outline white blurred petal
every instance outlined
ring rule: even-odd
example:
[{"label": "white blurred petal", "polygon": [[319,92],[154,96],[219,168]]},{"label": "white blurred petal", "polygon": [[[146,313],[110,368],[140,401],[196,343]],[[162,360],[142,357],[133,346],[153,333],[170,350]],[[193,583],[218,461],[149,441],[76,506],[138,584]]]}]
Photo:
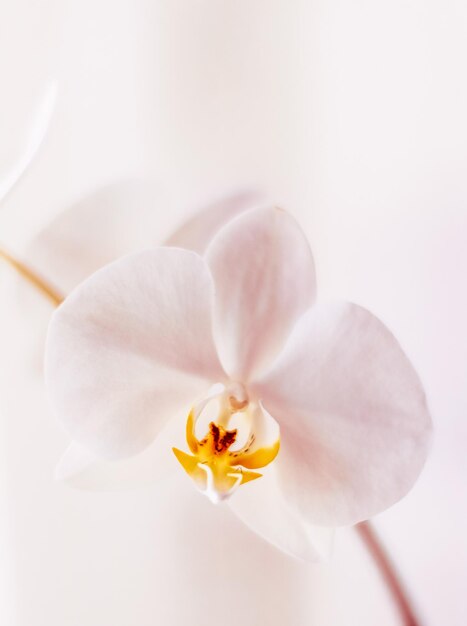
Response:
[{"label": "white blurred petal", "polygon": [[7,172],[0,176],[0,202],[4,201],[19,180],[28,168],[39,150],[49,127],[51,118],[54,111],[57,95],[57,82],[51,82],[48,86],[35,112],[29,133],[27,142],[21,153],[20,157]]},{"label": "white blurred petal", "polygon": [[179,227],[167,240],[164,245],[180,247],[192,250],[201,254],[203,254],[211,240],[221,227],[238,215],[250,209],[258,207],[263,199],[259,193],[249,192],[243,192],[226,198],[211,205],[201,210]]},{"label": "white blurred petal", "polygon": [[26,261],[55,284],[66,294],[98,269],[124,255],[158,246],[162,237],[163,221],[157,208],[161,206],[168,209],[169,201],[157,186],[145,180],[120,180],[83,196],[62,211],[36,235],[26,250]]},{"label": "white blurred petal", "polygon": [[110,461],[100,458],[85,448],[75,442],[71,443],[58,463],[55,474],[57,480],[64,481],[70,486],[81,489],[97,491],[118,491],[151,486],[171,476],[173,472],[178,471],[178,466],[172,451],[172,445],[183,445],[184,439],[184,425],[183,420],[171,419],[152,443],[143,451],[128,458]]}]

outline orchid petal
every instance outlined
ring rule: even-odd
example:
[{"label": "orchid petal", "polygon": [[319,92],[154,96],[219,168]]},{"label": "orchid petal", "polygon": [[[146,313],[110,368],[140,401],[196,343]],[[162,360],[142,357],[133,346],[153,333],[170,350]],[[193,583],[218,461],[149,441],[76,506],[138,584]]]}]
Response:
[{"label": "orchid petal", "polygon": [[286,499],[312,523],[336,525],[356,523],[381,511],[397,501],[410,489],[421,470],[426,457],[431,423],[420,381],[407,358],[394,337],[382,323],[365,309],[349,303],[315,305],[298,323],[285,349],[270,372],[255,386],[255,390],[281,426],[281,452],[279,460],[282,485]]},{"label": "orchid petal", "polygon": [[157,233],[161,228],[161,216],[153,207],[161,205],[168,206],[169,203],[157,186],[145,180],[120,180],[83,196],[62,211],[36,235],[26,250],[26,261],[37,271],[51,280],[63,293],[67,294],[94,272],[122,256],[160,246]]},{"label": "orchid petal", "polygon": [[194,398],[210,389],[209,381],[222,379],[224,375],[213,344],[210,316],[213,294],[212,280],[203,259],[194,253],[180,249],[160,248],[123,258],[101,269],[78,287],[54,313],[49,329],[46,352],[46,378],[52,403],[57,415],[74,440],[98,456],[106,458],[121,458],[140,452],[151,443],[171,416],[181,410],[184,416]]},{"label": "orchid petal", "polygon": [[315,294],[315,276],[312,255],[304,235],[293,218],[279,208],[268,208],[249,211],[233,220],[219,231],[206,251],[206,259],[213,275],[216,288],[216,302],[214,324],[216,340],[220,356],[225,368],[234,379],[246,381],[271,361],[283,345],[295,322],[312,304]]},{"label": "orchid petal", "polygon": [[50,121],[54,110],[57,96],[57,82],[51,82],[48,86],[35,112],[33,122],[28,137],[27,143],[19,159],[0,179],[0,202],[2,202],[12,190],[16,184],[26,171],[36,155],[42,144],[50,124]]},{"label": "orchid petal", "polygon": [[286,501],[277,480],[273,466],[269,471],[259,480],[237,491],[229,501],[229,507],[250,529],[281,550],[293,556],[306,561],[313,562],[329,559],[334,533],[332,528],[313,526],[307,523]]},{"label": "orchid petal", "polygon": [[215,203],[198,212],[175,231],[164,244],[168,246],[174,246],[192,250],[201,254],[203,254],[211,240],[221,227],[222,227],[235,217],[249,209],[255,208],[260,205],[261,198],[260,194],[252,192],[246,192],[237,194]]}]

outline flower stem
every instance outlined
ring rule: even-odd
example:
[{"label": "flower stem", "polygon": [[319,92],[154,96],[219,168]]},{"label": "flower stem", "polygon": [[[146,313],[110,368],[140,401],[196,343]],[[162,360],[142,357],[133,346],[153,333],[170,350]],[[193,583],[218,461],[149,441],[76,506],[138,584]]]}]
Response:
[{"label": "flower stem", "polygon": [[60,305],[64,298],[55,288],[38,274],[25,264],[0,247],[0,258],[7,262],[12,267],[34,287],[44,295],[56,306]]},{"label": "flower stem", "polygon": [[416,614],[410,598],[406,589],[397,572],[395,567],[379,537],[373,526],[367,521],[356,525],[356,529],[360,536],[368,551],[372,557],[391,595],[399,613],[401,619],[401,623],[405,626],[422,626]]}]

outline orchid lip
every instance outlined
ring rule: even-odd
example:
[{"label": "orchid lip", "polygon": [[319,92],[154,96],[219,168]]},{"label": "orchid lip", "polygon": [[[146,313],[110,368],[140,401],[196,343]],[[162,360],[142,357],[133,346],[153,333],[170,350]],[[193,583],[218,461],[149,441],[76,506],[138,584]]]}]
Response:
[{"label": "orchid lip", "polygon": [[[186,425],[186,440],[192,455],[173,447],[176,458],[201,492],[215,504],[228,499],[237,490],[239,486],[261,477],[261,473],[252,471],[266,466],[274,460],[278,453],[280,445],[279,437],[272,443],[259,441],[250,416],[250,402],[243,386],[235,383],[216,396],[207,398],[190,411]],[[196,422],[212,399],[218,401],[218,414],[216,420],[209,422],[208,431],[202,439],[198,439],[195,433]],[[229,423],[233,415],[239,413],[243,414],[247,421],[250,421],[250,430],[244,444],[239,448],[232,449],[237,440],[238,428],[229,429]]]}]

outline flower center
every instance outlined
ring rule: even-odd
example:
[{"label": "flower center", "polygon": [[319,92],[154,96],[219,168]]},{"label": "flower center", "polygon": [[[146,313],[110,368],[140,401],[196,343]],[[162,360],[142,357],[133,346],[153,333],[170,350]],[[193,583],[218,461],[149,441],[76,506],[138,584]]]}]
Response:
[{"label": "flower center", "polygon": [[[250,402],[243,386],[235,383],[219,392],[209,396],[189,412],[186,425],[186,440],[192,454],[188,454],[176,448],[173,451],[179,462],[201,491],[213,502],[217,503],[231,496],[239,486],[263,476],[254,470],[265,466],[273,461],[279,451],[280,441],[277,430],[273,441],[266,441],[263,424],[265,412],[258,404]],[[217,402],[218,409],[216,419],[209,422],[208,431],[202,439],[197,438],[195,432],[196,423],[212,402]],[[240,415],[247,426],[245,442],[239,447],[231,448],[238,442],[239,428],[229,428],[229,424]]]},{"label": "flower center", "polygon": [[237,435],[237,429],[230,431],[226,430],[222,427],[213,422],[209,423],[209,432],[203,440],[199,442],[200,450],[206,449],[207,454],[211,456],[217,455],[218,456],[224,454],[231,445],[235,442]]}]

